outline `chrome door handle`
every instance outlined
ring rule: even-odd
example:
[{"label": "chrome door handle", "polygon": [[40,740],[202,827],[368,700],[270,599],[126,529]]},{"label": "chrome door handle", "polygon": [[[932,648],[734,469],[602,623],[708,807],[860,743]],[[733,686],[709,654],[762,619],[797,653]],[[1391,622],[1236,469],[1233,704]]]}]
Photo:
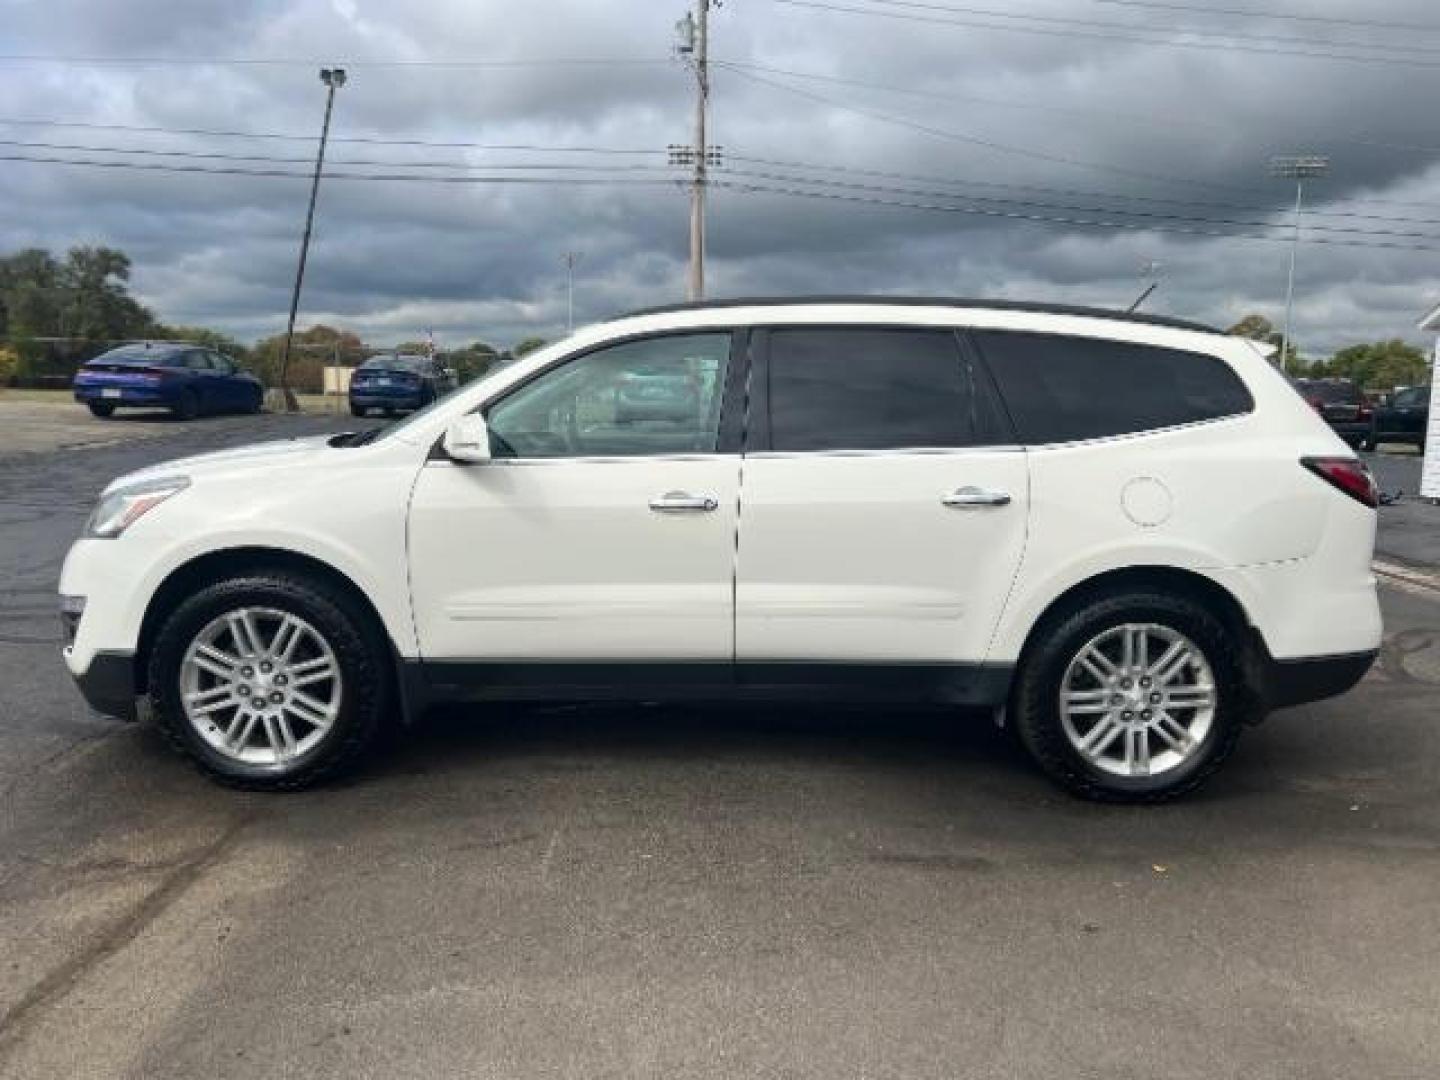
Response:
[{"label": "chrome door handle", "polygon": [[942,502],[946,507],[966,509],[1000,507],[1008,505],[1012,500],[1008,492],[985,489],[973,486],[964,486],[943,497]]},{"label": "chrome door handle", "polygon": [[682,491],[671,491],[650,500],[649,506],[652,511],[661,512],[711,512],[718,508],[718,501],[710,496],[698,496]]}]

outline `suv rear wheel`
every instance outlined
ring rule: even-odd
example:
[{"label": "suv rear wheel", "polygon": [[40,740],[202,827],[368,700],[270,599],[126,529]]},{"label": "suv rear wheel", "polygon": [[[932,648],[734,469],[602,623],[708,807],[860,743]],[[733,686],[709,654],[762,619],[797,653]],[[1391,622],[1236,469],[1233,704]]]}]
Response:
[{"label": "suv rear wheel", "polygon": [[352,764],[376,740],[389,692],[384,644],[348,597],[318,581],[284,574],[259,573],[213,584],[188,599],[169,616],[156,639],[149,668],[150,699],[156,721],[171,743],[217,780],[240,788],[291,791],[322,781]]},{"label": "suv rear wheel", "polygon": [[1021,742],[1050,777],[1079,797],[1115,802],[1160,802],[1185,794],[1202,784],[1230,755],[1255,702],[1244,681],[1236,648],[1223,624],[1202,605],[1181,596],[1136,591],[1093,601],[1044,626],[1025,659],[1013,695],[1011,713]]}]

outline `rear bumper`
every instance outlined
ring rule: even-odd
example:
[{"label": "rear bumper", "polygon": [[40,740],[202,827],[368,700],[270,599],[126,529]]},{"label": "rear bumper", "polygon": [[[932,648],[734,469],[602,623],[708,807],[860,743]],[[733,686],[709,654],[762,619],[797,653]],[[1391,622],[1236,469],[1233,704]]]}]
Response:
[{"label": "rear bumper", "polygon": [[1374,663],[1379,650],[1296,659],[1276,660],[1265,656],[1262,675],[1262,691],[1268,708],[1280,708],[1321,700],[1343,694],[1357,684]]},{"label": "rear bumper", "polygon": [[127,720],[135,720],[137,693],[134,666],[134,654],[129,652],[97,652],[83,671],[72,670],[72,675],[83,697],[92,709],[101,714]]},{"label": "rear bumper", "polygon": [[384,408],[407,409],[418,408],[429,400],[423,391],[416,391],[374,392],[350,392],[349,397],[352,406],[365,408]]},{"label": "rear bumper", "polygon": [[[97,402],[115,405],[156,406],[171,406],[174,395],[172,392],[159,388],[76,386],[74,390],[75,401],[85,404]],[[118,391],[118,396],[104,394],[105,390]]]}]

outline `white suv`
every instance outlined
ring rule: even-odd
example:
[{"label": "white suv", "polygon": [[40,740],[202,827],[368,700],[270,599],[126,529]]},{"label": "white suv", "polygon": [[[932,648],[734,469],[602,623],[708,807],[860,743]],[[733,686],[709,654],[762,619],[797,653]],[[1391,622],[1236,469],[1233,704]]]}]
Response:
[{"label": "white suv", "polygon": [[1382,630],[1371,567],[1376,495],[1367,471],[1250,342],[1186,323],[1098,311],[976,301],[853,299],[725,302],[653,310],[585,329],[385,430],[276,443],[167,463],[113,482],[66,561],[61,582],[68,666],[97,710],[133,716],[139,694],[168,738],[215,779],[251,788],[299,788],[350,764],[386,724],[403,723],[436,700],[794,698],[988,707],[1056,781],[1086,797],[1153,802],[1194,788],[1227,757],[1244,727],[1271,708],[1341,693],[1362,678],[1377,652]]}]

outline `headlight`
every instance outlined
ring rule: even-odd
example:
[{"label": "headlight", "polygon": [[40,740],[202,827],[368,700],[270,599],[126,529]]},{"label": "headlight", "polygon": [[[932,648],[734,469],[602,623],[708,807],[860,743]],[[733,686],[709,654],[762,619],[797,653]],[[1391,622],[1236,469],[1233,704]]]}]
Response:
[{"label": "headlight", "polygon": [[117,537],[144,515],[167,499],[190,486],[189,477],[175,476],[127,485],[104,495],[86,523],[85,536],[107,538]]}]

